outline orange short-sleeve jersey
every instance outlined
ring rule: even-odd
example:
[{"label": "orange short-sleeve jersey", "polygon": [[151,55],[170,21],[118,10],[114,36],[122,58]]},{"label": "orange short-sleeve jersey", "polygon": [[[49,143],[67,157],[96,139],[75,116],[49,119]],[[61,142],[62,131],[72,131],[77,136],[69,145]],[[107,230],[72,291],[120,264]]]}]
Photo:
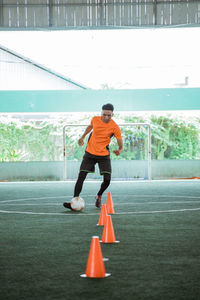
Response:
[{"label": "orange short-sleeve jersey", "polygon": [[115,122],[115,121],[111,119],[108,123],[104,123],[101,119],[101,116],[96,116],[92,118],[91,123],[93,130],[89,138],[88,143],[86,149],[86,151],[94,155],[99,156],[104,156],[109,155],[108,147],[110,143],[110,140],[113,135],[116,139],[120,139],[122,138],[121,133],[121,131],[119,127]]}]

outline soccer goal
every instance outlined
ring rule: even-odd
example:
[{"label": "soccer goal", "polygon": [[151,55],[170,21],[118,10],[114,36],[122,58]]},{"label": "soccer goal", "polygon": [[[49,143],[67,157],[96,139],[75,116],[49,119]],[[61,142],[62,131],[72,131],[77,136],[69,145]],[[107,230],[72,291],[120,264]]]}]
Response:
[{"label": "soccer goal", "polygon": [[[116,156],[111,152],[118,147],[116,138],[112,138],[109,148],[112,162],[112,180],[127,180],[146,179],[151,180],[151,126],[147,123],[126,123],[122,124],[118,124],[122,132],[122,136],[124,144],[124,151],[120,156]],[[85,139],[85,144],[81,148],[78,144],[78,140],[88,125],[72,124],[66,124],[63,128],[63,180],[76,180],[78,175],[79,169],[86,147],[89,134]],[[87,179],[97,180],[101,178],[97,165],[94,174],[88,174]]]}]

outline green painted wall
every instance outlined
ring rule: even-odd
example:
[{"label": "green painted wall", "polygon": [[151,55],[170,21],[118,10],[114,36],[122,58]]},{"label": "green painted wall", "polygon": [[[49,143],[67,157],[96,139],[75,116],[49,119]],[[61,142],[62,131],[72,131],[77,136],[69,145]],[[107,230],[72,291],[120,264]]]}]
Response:
[{"label": "green painted wall", "polygon": [[168,89],[122,90],[74,90],[24,91],[0,91],[0,113],[27,112],[71,112],[100,111],[102,104],[109,102],[113,103],[117,111],[145,111],[168,110],[200,110],[200,88],[178,88],[174,89]]},{"label": "green painted wall", "polygon": [[[57,180],[63,180],[63,169],[64,163],[61,161],[48,161],[44,162],[41,161],[37,162],[0,162],[0,181],[20,181]],[[152,179],[190,178],[194,176],[199,177],[200,175],[200,160],[152,160]],[[113,159],[112,164],[113,170],[112,175],[112,179],[147,178],[147,174],[146,161],[136,160],[126,161],[122,160],[118,161]],[[67,161],[67,179],[76,180],[80,165],[80,161]],[[103,180],[99,173],[98,168],[96,168],[96,172],[93,174],[88,174],[87,178],[88,180],[97,179]]]}]

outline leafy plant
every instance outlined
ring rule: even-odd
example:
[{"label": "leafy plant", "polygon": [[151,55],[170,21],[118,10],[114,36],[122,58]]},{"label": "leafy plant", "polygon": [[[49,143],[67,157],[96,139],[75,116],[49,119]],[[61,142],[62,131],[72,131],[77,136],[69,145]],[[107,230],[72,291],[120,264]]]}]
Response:
[{"label": "leafy plant", "polygon": [[[41,120],[18,119],[6,116],[0,118],[0,162],[19,161],[59,161],[63,160],[63,126],[70,121],[64,118]],[[129,116],[124,115],[123,120],[128,123],[143,123],[147,122],[151,124],[152,159],[162,160],[165,159],[200,159],[200,118],[195,118],[191,119],[162,115],[155,115],[141,117],[129,114]],[[148,141],[147,128],[144,126],[121,126],[124,143],[124,151],[121,155],[117,157],[111,152],[118,147],[115,138],[111,139],[110,151],[112,159],[133,160],[142,160],[147,159],[147,153]],[[68,127],[66,130],[66,137],[65,141],[66,149],[66,157],[70,160],[81,160],[83,156],[87,142],[87,138],[83,147],[79,147],[77,141],[85,129],[82,127]],[[90,115],[77,117],[74,121],[74,115],[70,123],[77,124],[89,124]]]}]

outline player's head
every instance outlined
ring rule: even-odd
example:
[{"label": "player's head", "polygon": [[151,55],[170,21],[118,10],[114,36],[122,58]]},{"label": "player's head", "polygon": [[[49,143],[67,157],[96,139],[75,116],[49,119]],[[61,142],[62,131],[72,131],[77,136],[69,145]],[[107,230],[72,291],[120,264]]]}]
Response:
[{"label": "player's head", "polygon": [[114,106],[112,104],[108,103],[109,104],[105,104],[102,106],[102,110],[109,110],[113,112],[114,110]]},{"label": "player's head", "polygon": [[102,114],[102,120],[104,123],[108,123],[111,119],[113,115],[114,108],[112,104],[108,103],[109,104],[104,104],[102,107],[102,111],[101,116]]}]

